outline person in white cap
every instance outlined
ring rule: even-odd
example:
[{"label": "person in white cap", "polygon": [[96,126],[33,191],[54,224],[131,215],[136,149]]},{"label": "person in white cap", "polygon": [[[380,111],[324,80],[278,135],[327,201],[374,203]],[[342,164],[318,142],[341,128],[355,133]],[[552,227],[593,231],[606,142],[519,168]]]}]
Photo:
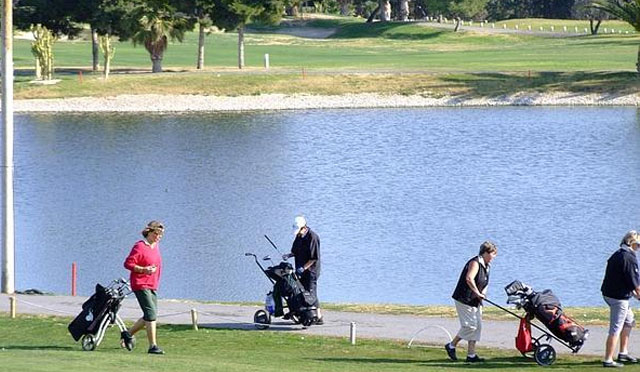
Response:
[{"label": "person in white cap", "polygon": [[317,283],[320,273],[320,240],[317,234],[310,229],[304,216],[296,216],[294,222],[295,239],[292,244],[291,253],[283,256],[285,260],[291,257],[295,257],[295,263],[296,271],[304,288],[311,293],[316,298],[316,302],[312,305],[316,307],[318,311],[318,321],[314,324],[323,325],[323,320],[320,311],[317,295]]}]

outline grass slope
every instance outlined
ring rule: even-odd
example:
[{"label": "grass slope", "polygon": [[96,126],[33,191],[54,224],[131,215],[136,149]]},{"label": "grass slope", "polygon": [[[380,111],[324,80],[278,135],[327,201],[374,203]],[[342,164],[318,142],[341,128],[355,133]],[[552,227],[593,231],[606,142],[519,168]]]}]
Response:
[{"label": "grass slope", "polygon": [[[132,353],[119,348],[117,330],[112,328],[97,350],[93,352],[83,352],[67,333],[66,327],[70,318],[22,316],[12,320],[2,313],[0,320],[2,335],[0,342],[0,364],[5,371],[30,371],[65,372],[95,370],[104,371],[117,371],[128,370],[157,372],[187,370],[191,372],[204,371],[271,371],[278,372],[283,370],[328,371],[469,371],[481,369],[497,369],[507,372],[540,370],[536,364],[521,357],[517,352],[481,349],[480,353],[489,359],[487,363],[480,365],[469,365],[461,362],[455,363],[447,360],[441,347],[406,349],[406,343],[387,341],[359,340],[356,346],[348,345],[348,339],[310,336],[270,331],[245,331],[214,329],[193,331],[187,326],[159,326],[159,341],[168,354],[161,356],[146,355],[146,340],[140,339],[137,347]],[[558,371],[582,370],[601,370],[601,363],[597,358],[561,355],[551,369]],[[624,370],[640,370],[640,367],[632,366]]]}]

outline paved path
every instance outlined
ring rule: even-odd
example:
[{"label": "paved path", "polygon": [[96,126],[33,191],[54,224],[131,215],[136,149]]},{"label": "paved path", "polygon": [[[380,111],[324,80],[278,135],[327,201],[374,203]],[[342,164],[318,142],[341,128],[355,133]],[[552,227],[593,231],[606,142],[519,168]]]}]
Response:
[{"label": "paved path", "polygon": [[[356,322],[357,338],[397,339],[408,343],[419,330],[415,343],[442,345],[449,340],[447,332],[454,335],[458,328],[457,319],[446,318],[329,311],[324,311],[325,326],[313,326],[305,330],[300,326],[277,318],[270,329],[274,331],[281,331],[343,337],[348,339],[350,334],[350,322]],[[199,325],[205,327],[245,329],[255,329],[252,323],[254,312],[260,308],[256,306],[222,305],[178,300],[159,300],[159,323],[184,324],[191,324],[190,310],[194,308],[198,311]],[[78,314],[86,297],[59,296],[17,295],[17,313],[58,315],[72,317]],[[517,318],[512,321],[485,321],[481,346],[509,349],[513,349],[515,334],[517,330]],[[601,356],[604,352],[604,343],[606,336],[606,326],[590,326],[590,337],[579,354]],[[129,297],[124,302],[119,315],[126,320],[136,320],[141,314],[134,298]],[[630,353],[640,355],[640,342],[634,342],[639,336],[632,334]],[[9,296],[0,293],[0,311],[9,311]],[[570,353],[569,349],[553,341],[552,343],[559,353]]]}]

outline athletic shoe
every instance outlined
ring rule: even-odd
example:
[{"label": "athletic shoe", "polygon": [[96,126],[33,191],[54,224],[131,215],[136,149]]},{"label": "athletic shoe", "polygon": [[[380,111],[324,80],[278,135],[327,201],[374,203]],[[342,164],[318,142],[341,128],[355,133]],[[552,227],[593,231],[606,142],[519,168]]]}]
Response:
[{"label": "athletic shoe", "polygon": [[121,332],[121,347],[125,348],[129,351],[133,350],[135,346],[134,336],[132,336],[127,330]]},{"label": "athletic shoe", "polygon": [[610,361],[612,362],[603,362],[603,367],[608,368],[620,368],[624,367],[624,365],[615,361]]},{"label": "athletic shoe", "polygon": [[456,350],[450,343],[447,343],[444,347],[446,351],[449,358],[454,361],[457,361]]},{"label": "athletic shoe", "polygon": [[471,363],[480,363],[485,361],[485,359],[480,357],[477,355],[473,356],[475,357],[471,357],[467,356],[466,361],[466,362]]},{"label": "athletic shoe", "polygon": [[151,354],[157,354],[161,355],[165,353],[165,352],[156,345],[153,345],[149,348],[148,353]]},{"label": "athletic shoe", "polygon": [[627,354],[618,354],[617,358],[617,362],[630,363],[638,363],[638,359],[635,358]]},{"label": "athletic shoe", "polygon": [[319,320],[318,318],[314,324],[317,325],[324,325],[324,323],[323,318],[319,318]]}]

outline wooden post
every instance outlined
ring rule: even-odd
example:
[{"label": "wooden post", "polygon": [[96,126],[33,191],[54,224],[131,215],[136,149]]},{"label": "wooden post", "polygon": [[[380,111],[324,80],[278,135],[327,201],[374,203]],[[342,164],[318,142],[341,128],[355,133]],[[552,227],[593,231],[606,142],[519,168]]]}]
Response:
[{"label": "wooden post", "polygon": [[192,308],[191,311],[191,317],[193,326],[193,330],[198,331],[198,319],[197,310],[194,308]]},{"label": "wooden post", "polygon": [[356,324],[355,322],[351,322],[350,325],[350,341],[351,345],[355,345],[356,343]]},{"label": "wooden post", "polygon": [[10,317],[13,319],[17,318],[16,317],[16,299],[15,295],[9,297],[10,305]]}]

